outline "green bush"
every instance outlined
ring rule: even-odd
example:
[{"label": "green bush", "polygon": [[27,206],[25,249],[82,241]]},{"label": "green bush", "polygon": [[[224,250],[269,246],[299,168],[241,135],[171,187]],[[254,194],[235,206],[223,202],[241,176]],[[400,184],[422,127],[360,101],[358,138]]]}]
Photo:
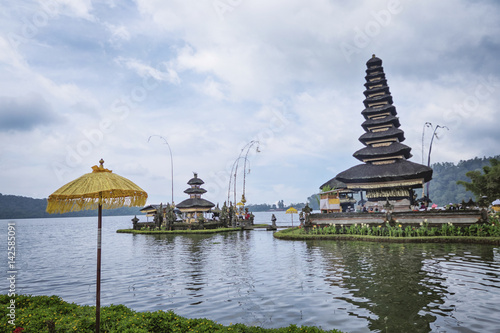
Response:
[{"label": "green bush", "polygon": [[[281,333],[300,333],[304,332],[317,333],[325,332],[342,333],[337,330],[325,331],[315,327],[311,327],[291,325],[287,327],[275,329],[267,329],[239,324],[226,326],[207,319],[191,319],[179,316],[172,311],[136,312],[122,305],[112,305],[100,308],[101,317],[100,324],[101,332],[127,332],[131,333],[196,332],[205,333],[216,332]],[[0,332],[30,333],[57,332],[95,332],[95,306],[81,306],[74,303],[67,303],[57,296],[44,296],[16,295],[15,300],[15,327],[6,321],[0,326]],[[10,303],[11,298],[7,295],[0,295],[0,314],[3,318],[7,318],[8,311],[7,307]]]},{"label": "green bush", "polygon": [[[429,227],[427,221],[421,222],[419,226],[411,225],[404,225],[397,221],[389,222],[376,226],[370,226],[366,224],[339,225],[333,224],[326,226],[314,225],[308,230],[301,228],[296,228],[290,229],[290,233],[306,235],[347,235],[370,236],[395,237],[424,237],[428,236],[433,237],[453,237],[460,236],[483,237],[500,237],[500,217],[498,213],[490,215],[488,223],[474,224],[464,227],[456,226],[450,222],[439,227]],[[288,231],[279,231],[283,234]]]}]

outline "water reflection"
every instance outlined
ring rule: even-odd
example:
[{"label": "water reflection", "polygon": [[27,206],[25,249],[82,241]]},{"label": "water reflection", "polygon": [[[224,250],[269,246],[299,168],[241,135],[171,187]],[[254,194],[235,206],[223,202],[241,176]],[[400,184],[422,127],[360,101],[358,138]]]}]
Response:
[{"label": "water reflection", "polygon": [[[105,217],[103,224],[103,251],[101,301],[103,305],[123,304],[137,311],[173,310],[180,315],[188,317],[205,317],[226,324],[238,322],[265,327],[283,327],[291,324],[317,326],[327,329],[337,328],[347,332],[498,332],[500,318],[495,312],[500,302],[500,251],[496,246],[465,244],[391,244],[321,241],[285,241],[274,239],[271,232],[257,230],[213,235],[144,235],[116,234],[116,229],[128,227],[131,219]],[[91,306],[95,301],[96,230],[94,218],[79,219],[57,219],[25,220],[16,222],[16,259],[20,273],[17,286],[22,293],[37,295],[58,295],[67,301]],[[5,261],[0,261],[0,270],[7,270]],[[6,237],[7,228],[0,230],[0,237]]]},{"label": "water reflection", "polygon": [[[390,244],[347,242],[311,242],[308,247],[321,249],[330,273],[324,280],[331,285],[342,288],[342,295],[331,295],[334,298],[346,301],[354,306],[349,310],[350,315],[367,320],[370,331],[381,332],[428,332],[435,331],[446,332],[445,327],[453,327],[453,331],[459,331],[471,310],[457,309],[451,300],[456,296],[464,303],[464,290],[467,295],[471,290],[484,292],[483,297],[492,288],[500,288],[499,265],[493,262],[497,250],[487,246],[473,245],[474,253],[470,251],[471,246],[460,244]],[[474,324],[483,331],[493,331],[498,327],[489,321]],[[476,295],[475,300],[484,311],[494,308]],[[461,321],[457,313],[465,314],[465,318]],[[468,288],[472,283],[474,288]],[[489,317],[483,313],[482,317]],[[443,323],[445,317],[447,322]],[[484,289],[479,288],[484,285]]]}]

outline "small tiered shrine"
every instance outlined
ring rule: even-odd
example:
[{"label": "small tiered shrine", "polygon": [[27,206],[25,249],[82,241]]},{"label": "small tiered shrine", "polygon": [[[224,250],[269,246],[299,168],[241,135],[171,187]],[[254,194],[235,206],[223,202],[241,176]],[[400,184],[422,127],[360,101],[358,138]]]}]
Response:
[{"label": "small tiered shrine", "polygon": [[[430,181],[432,177],[432,169],[426,166],[408,161],[411,156],[411,148],[401,143],[405,140],[404,133],[400,128],[400,123],[387,82],[381,60],[374,55],[367,63],[365,90],[363,94],[367,97],[364,101],[365,109],[361,112],[365,120],[361,125],[365,132],[358,140],[365,146],[352,155],[363,163],[339,173],[334,179],[346,184],[347,188],[356,191],[366,191],[367,206],[377,205],[381,207],[389,203],[395,211],[408,210],[413,202],[413,189],[422,187],[424,183]],[[322,187],[332,181],[325,183]]]},{"label": "small tiered shrine", "polygon": [[189,188],[183,192],[189,195],[189,199],[187,199],[176,205],[183,215],[183,220],[188,223],[197,222],[206,220],[204,214],[208,213],[215,204],[205,199],[201,198],[202,194],[208,192],[200,186],[204,184],[204,182],[202,179],[198,178],[197,173],[194,173],[194,177],[188,181]]}]

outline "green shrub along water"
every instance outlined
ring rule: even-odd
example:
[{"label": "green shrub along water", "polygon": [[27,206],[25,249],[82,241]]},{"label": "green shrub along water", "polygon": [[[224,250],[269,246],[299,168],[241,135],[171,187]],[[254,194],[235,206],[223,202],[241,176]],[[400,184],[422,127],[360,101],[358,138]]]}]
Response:
[{"label": "green shrub along water", "polygon": [[312,239],[316,238],[320,239],[324,236],[332,235],[362,237],[372,237],[377,239],[388,238],[416,238],[423,239],[433,237],[449,237],[464,241],[471,240],[466,238],[491,238],[500,242],[500,213],[490,213],[487,223],[475,224],[468,226],[463,226],[455,225],[451,222],[440,226],[430,226],[425,219],[418,225],[406,225],[396,220],[376,225],[360,224],[345,225],[339,224],[331,224],[326,226],[314,225],[309,228],[302,228],[300,227],[281,231],[275,234],[277,238],[300,239]]},{"label": "green shrub along water", "polygon": [[[18,295],[14,298],[4,295],[0,295],[1,315],[4,319],[0,327],[0,332],[30,333],[55,332],[95,332],[95,306],[81,306],[74,303],[67,303],[57,296],[42,296]],[[240,324],[232,324],[225,326],[214,321],[206,319],[191,319],[179,316],[172,311],[136,312],[122,305],[112,305],[101,308],[100,323],[101,332],[159,333],[168,332],[226,332],[230,333],[237,332],[260,333],[296,333],[301,332],[319,333],[323,332],[342,333],[341,331],[335,330],[326,331],[315,327],[291,325],[287,327],[272,329],[268,329]],[[9,308],[12,299],[15,299],[14,319],[12,319],[12,312]]]},{"label": "green shrub along water", "polygon": [[319,235],[337,234],[352,235],[358,235],[390,237],[414,237],[437,236],[465,236],[488,237],[500,237],[500,227],[488,224],[477,224],[463,227],[454,225],[451,223],[445,224],[440,227],[429,227],[428,223],[423,222],[419,227],[411,226],[405,226],[397,222],[393,227],[388,222],[377,226],[371,226],[364,224],[347,226],[334,224],[324,227],[313,226],[309,231],[301,229],[300,233],[304,234]]}]

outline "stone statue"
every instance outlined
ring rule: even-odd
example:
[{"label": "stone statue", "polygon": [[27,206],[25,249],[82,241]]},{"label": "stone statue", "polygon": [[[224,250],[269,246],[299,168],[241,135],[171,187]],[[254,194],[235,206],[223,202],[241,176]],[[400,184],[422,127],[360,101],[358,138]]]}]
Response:
[{"label": "stone statue", "polygon": [[173,225],[177,218],[175,213],[174,211],[174,207],[169,204],[167,204],[166,210],[166,214],[165,218],[166,222],[166,227],[168,230],[172,230]]},{"label": "stone statue", "polygon": [[[301,214],[303,213],[305,216],[305,222],[308,223],[309,221],[309,216],[312,211],[312,210],[308,205],[308,203],[306,203],[306,205],[302,210]],[[304,216],[303,217],[304,219]]]},{"label": "stone statue", "polygon": [[272,227],[276,227],[276,220],[277,220],[274,214],[273,213],[271,219],[272,223]]},{"label": "stone statue", "polygon": [[136,215],[131,221],[133,222],[133,229],[136,230],[137,230],[137,224],[139,220]]}]

